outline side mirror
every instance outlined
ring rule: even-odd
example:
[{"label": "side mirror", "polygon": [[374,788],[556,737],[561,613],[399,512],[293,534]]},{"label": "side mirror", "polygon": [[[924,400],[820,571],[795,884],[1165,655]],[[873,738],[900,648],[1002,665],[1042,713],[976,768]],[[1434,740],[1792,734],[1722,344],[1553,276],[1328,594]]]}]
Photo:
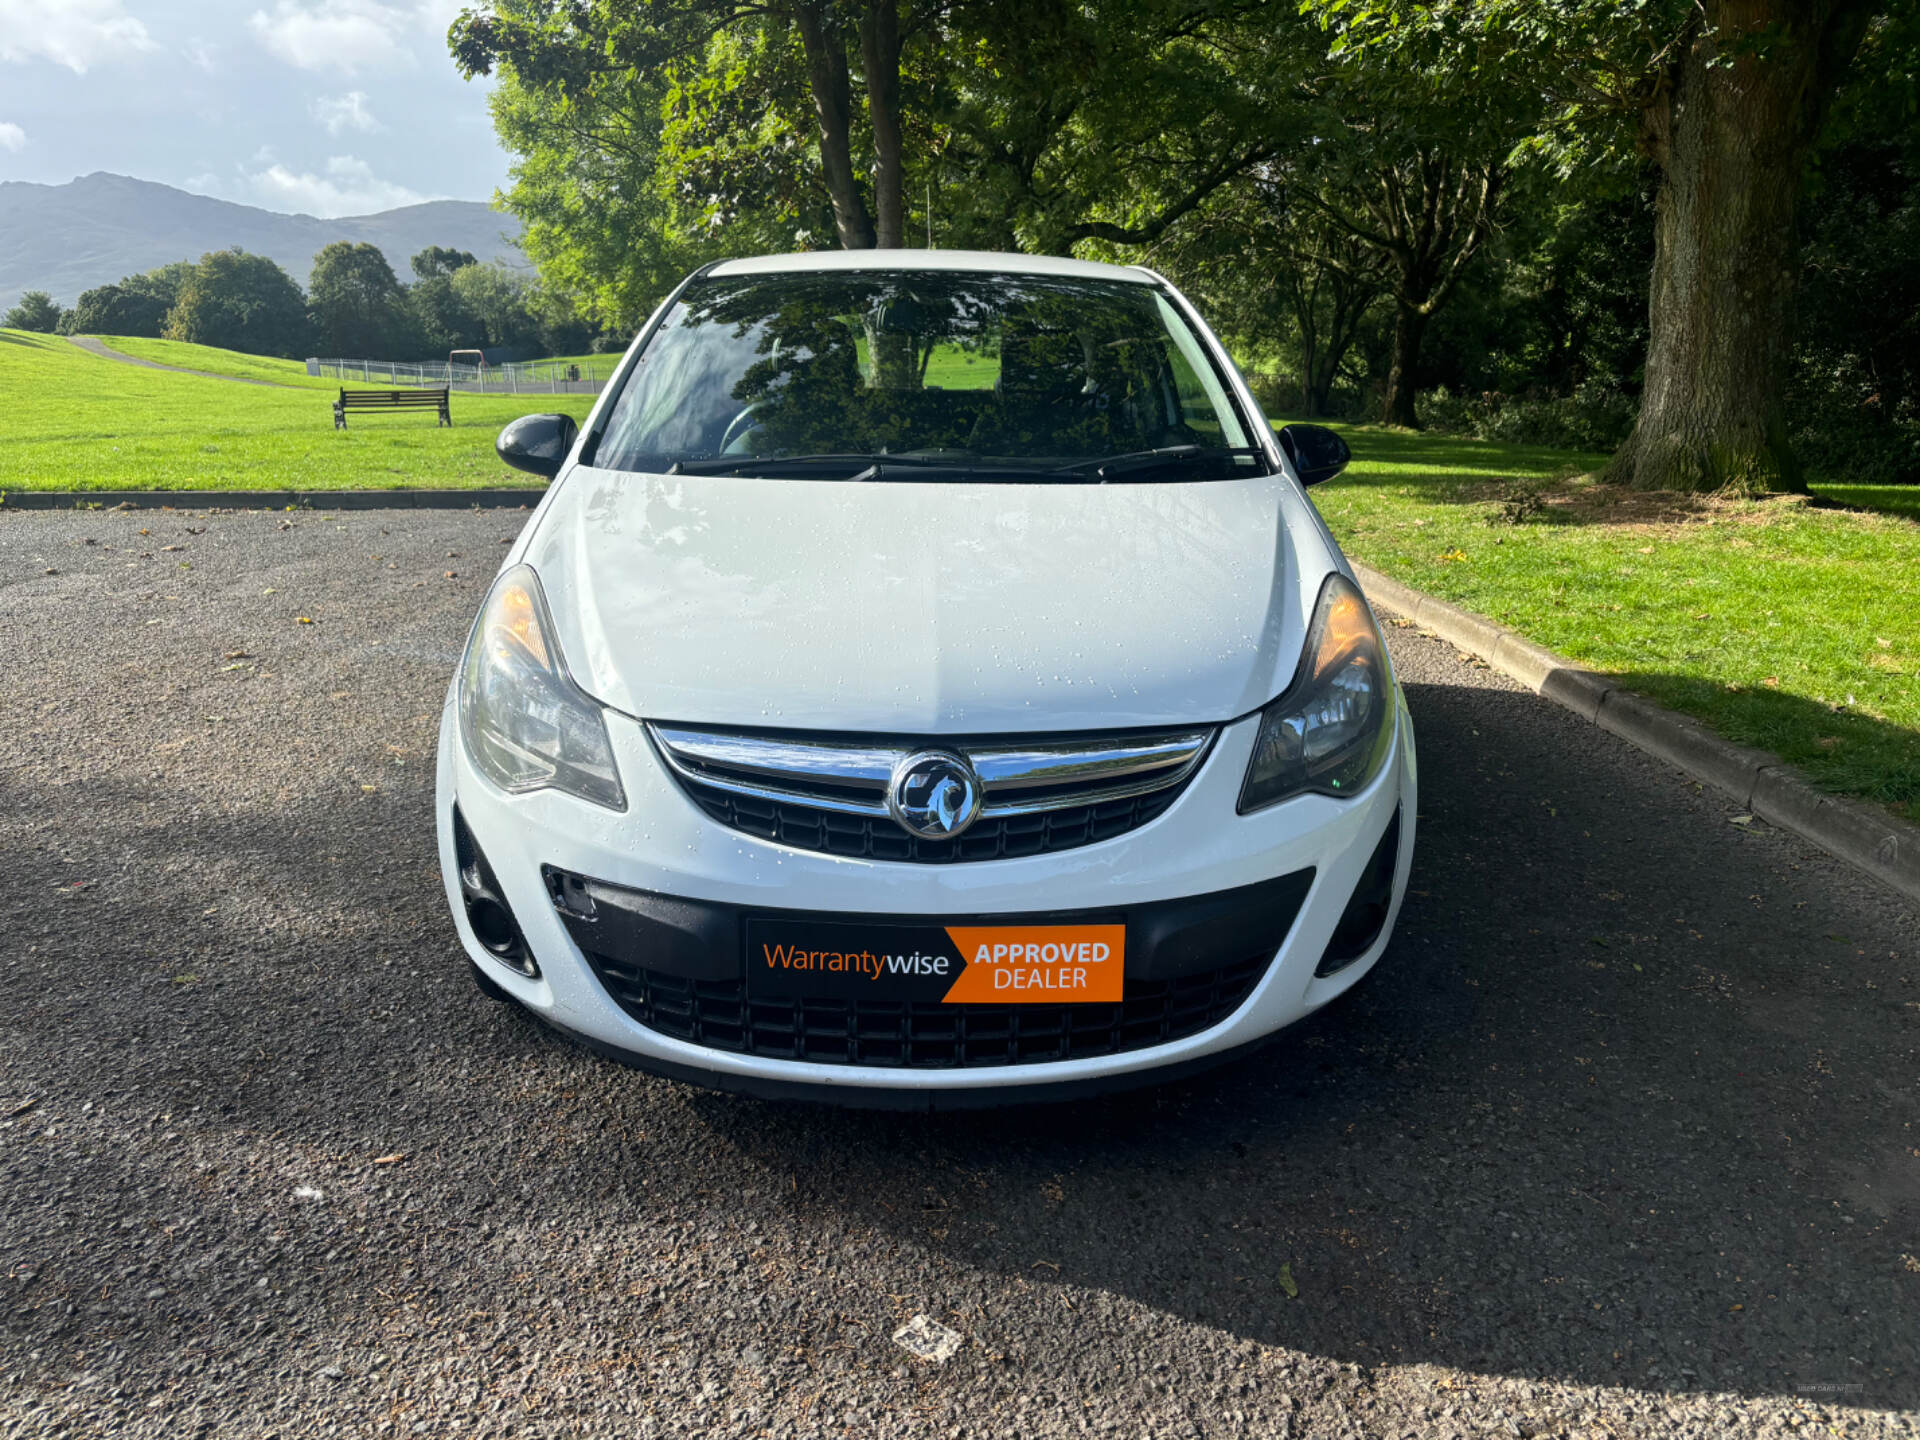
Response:
[{"label": "side mirror", "polygon": [[1318,425],[1297,423],[1284,426],[1277,434],[1283,450],[1303,485],[1310,486],[1332,479],[1344,470],[1352,458],[1351,450],[1345,440],[1336,432]]},{"label": "side mirror", "polygon": [[496,454],[507,465],[551,480],[558,472],[572,448],[578,433],[578,426],[571,416],[561,414],[534,414],[512,421],[500,433],[496,442]]}]

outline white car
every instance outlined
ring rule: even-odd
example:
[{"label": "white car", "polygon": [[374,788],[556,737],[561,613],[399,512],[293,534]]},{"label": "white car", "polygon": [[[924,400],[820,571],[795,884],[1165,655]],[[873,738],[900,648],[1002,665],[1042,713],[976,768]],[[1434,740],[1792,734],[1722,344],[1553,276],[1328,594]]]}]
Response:
[{"label": "white car", "polygon": [[750,1093],[925,1106],[1056,1098],[1163,1077],[1240,1053],[1350,988],[1387,946],[1414,849],[1416,771],[1412,726],[1373,615],[1304,489],[1345,466],[1345,442],[1317,426],[1270,430],[1240,373],[1191,305],[1156,273],[1063,259],[936,251],[868,251],[724,261],[689,277],[643,328],[582,431],[563,416],[527,416],[501,434],[501,457],[553,482],[492,586],[447,699],[438,754],[438,842],[453,919],[480,985],[604,1053],[657,1073]]}]

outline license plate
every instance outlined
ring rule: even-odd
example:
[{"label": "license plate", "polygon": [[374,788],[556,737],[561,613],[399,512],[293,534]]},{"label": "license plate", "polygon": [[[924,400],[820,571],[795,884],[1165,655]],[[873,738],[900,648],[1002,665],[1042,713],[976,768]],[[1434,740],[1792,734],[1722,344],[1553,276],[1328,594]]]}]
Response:
[{"label": "license plate", "polygon": [[750,919],[746,925],[748,991],[756,997],[865,999],[953,1004],[1060,1003],[1113,1003],[1124,997],[1125,924],[892,924],[858,921]]}]

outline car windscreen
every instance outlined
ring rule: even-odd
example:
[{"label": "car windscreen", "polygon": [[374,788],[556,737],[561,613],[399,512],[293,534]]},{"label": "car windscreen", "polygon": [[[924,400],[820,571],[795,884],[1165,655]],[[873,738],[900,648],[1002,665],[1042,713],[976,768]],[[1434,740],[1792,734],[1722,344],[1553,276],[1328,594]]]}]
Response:
[{"label": "car windscreen", "polygon": [[982,272],[879,270],[703,277],[684,288],[613,401],[591,463],[612,470],[936,479],[955,473],[985,477],[1106,479],[1163,471],[1178,479],[1266,470],[1219,371],[1192,327],[1157,285],[1080,277]]}]

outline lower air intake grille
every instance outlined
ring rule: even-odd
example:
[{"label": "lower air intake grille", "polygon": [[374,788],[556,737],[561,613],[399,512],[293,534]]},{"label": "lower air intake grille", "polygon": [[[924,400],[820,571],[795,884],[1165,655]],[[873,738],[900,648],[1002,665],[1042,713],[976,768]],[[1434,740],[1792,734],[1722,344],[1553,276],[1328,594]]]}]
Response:
[{"label": "lower air intake grille", "polygon": [[937,1003],[816,999],[748,999],[743,980],[691,981],[589,951],[586,956],[612,997],[633,1019],[666,1036],[710,1048],[768,1058],[818,1063],[920,1069],[946,1069],[1033,1064],[1104,1056],[1147,1048],[1199,1033],[1227,1018],[1247,1000],[1271,959],[1270,952],[1169,981],[1127,981],[1128,997],[1119,1003],[945,1006]]}]

